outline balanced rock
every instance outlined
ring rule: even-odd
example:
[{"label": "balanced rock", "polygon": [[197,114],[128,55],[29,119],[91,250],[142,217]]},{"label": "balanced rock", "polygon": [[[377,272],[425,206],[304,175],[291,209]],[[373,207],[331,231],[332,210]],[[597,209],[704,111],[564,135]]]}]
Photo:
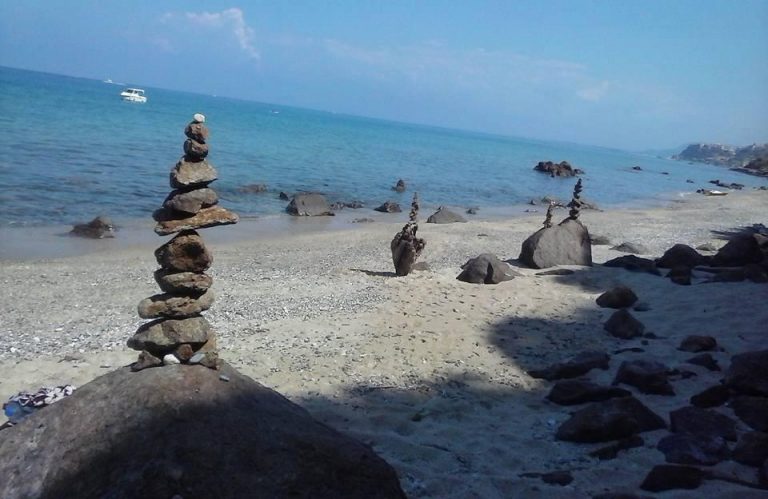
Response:
[{"label": "balanced rock", "polygon": [[618,309],[630,307],[638,300],[638,298],[631,288],[621,285],[622,286],[617,286],[601,294],[596,300],[597,306]]},{"label": "balanced rock", "polygon": [[622,339],[630,339],[644,334],[645,326],[633,316],[630,312],[625,309],[620,309],[613,313],[604,325],[604,329],[613,336]]},{"label": "balanced rock", "polygon": [[138,306],[138,313],[140,317],[144,319],[163,318],[187,318],[198,314],[210,308],[214,300],[213,290],[209,290],[197,297],[179,295],[163,294],[154,295],[141,301]]},{"label": "balanced rock", "polygon": [[625,383],[636,387],[643,393],[649,394],[666,395],[675,395],[673,387],[668,383],[668,368],[662,364],[656,361],[641,359],[622,362],[614,380],[614,384]]},{"label": "balanced rock", "polygon": [[188,230],[192,230],[223,225],[236,224],[239,220],[239,216],[235,213],[225,208],[218,206],[213,206],[199,210],[195,215],[184,218],[179,218],[178,214],[164,208],[155,211],[153,215],[154,219],[158,222],[154,230],[157,235],[168,235],[177,232]]},{"label": "balanced rock", "polygon": [[0,497],[11,499],[34,497],[67,498],[111,497],[116,498],[275,498],[280,497],[405,498],[394,470],[367,446],[316,421],[304,409],[224,364],[219,372],[198,366],[176,365],[132,373],[125,368],[109,373],[79,388],[74,394],[31,416],[21,424],[4,430],[0,445]]},{"label": "balanced rock", "polygon": [[114,238],[114,226],[111,219],[102,215],[95,218],[87,223],[74,225],[72,231],[71,229],[70,234],[77,236],[96,239],[109,238]]},{"label": "balanced rock", "polygon": [[213,278],[209,275],[201,272],[176,272],[162,268],[155,271],[154,276],[157,283],[161,290],[166,293],[177,294],[191,294],[189,295],[201,294],[211,287]]},{"label": "balanced rock", "polygon": [[479,284],[495,284],[515,278],[511,274],[511,270],[508,264],[502,261],[493,254],[485,253],[469,260],[461,267],[463,270],[457,277],[458,280],[465,282]]},{"label": "balanced rock", "polygon": [[202,272],[208,269],[213,262],[213,257],[206,247],[198,233],[194,231],[183,231],[166,243],[155,250],[155,256],[158,263],[164,269],[169,271],[184,272]]},{"label": "balanced rock", "polygon": [[196,122],[194,121],[187,125],[184,131],[185,135],[189,138],[199,143],[205,144],[209,135],[209,132],[206,126],[201,122]]},{"label": "balanced rock", "polygon": [[296,194],[290,202],[286,209],[289,214],[296,216],[330,216],[334,215],[326,199],[322,194],[314,193],[303,193]]},{"label": "balanced rock", "polygon": [[464,217],[454,212],[443,207],[440,207],[436,212],[428,217],[427,223],[443,224],[458,223],[466,223],[467,221]]},{"label": "balanced rock", "polygon": [[190,191],[185,191],[175,190],[170,193],[163,203],[163,207],[170,210],[192,215],[198,213],[201,209],[213,206],[218,203],[218,195],[213,189],[207,188],[201,188]]},{"label": "balanced rock", "polygon": [[181,159],[170,172],[170,184],[172,188],[186,190],[197,188],[205,187],[218,178],[218,174],[215,168],[206,161],[190,162]]},{"label": "balanced rock", "polygon": [[558,428],[555,438],[559,440],[586,443],[602,442],[624,438],[642,432],[665,428],[664,420],[649,409],[638,400],[630,396],[603,401],[594,403],[576,412]]},{"label": "balanced rock", "polygon": [[160,319],[142,325],[128,342],[127,346],[135,350],[146,350],[159,357],[172,351],[182,344],[190,344],[199,347],[206,343],[212,334],[212,328],[209,322],[202,316],[195,316],[183,319]]},{"label": "balanced rock", "polygon": [[185,158],[186,160],[194,162],[198,162],[204,160],[208,153],[208,145],[191,139],[187,139],[184,143],[183,150],[184,148]]},{"label": "balanced rock", "polygon": [[560,265],[577,265],[592,266],[592,260],[590,239],[588,230],[581,222],[569,218],[555,226],[540,229],[523,242],[519,259],[524,265],[533,268],[545,268]]}]

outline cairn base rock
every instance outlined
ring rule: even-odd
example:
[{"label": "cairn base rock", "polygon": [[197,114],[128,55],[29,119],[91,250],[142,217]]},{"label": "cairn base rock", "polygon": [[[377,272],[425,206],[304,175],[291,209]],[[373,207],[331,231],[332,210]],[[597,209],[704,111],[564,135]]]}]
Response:
[{"label": "cairn base rock", "polygon": [[546,268],[561,265],[573,265],[592,266],[591,247],[589,233],[586,227],[577,220],[567,219],[558,225],[540,229],[523,242],[519,259],[525,265],[532,268]]}]

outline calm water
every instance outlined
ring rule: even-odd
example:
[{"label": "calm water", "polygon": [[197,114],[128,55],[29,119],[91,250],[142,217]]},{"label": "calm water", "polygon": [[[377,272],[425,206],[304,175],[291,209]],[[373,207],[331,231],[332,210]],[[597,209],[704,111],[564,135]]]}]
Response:
[{"label": "calm water", "polygon": [[[370,209],[389,199],[408,205],[412,191],[417,189],[427,210],[438,205],[495,207],[512,206],[546,194],[569,198],[575,181],[551,178],[531,170],[540,160],[566,161],[586,171],[584,197],[604,206],[642,203],[660,195],[694,190],[713,178],[761,186],[765,180],[706,165],[693,165],[609,149],[480,134],[355,117],[268,104],[147,88],[148,104],[123,103],[119,97],[122,85],[0,67],[0,147],[0,227],[73,224],[104,213],[115,219],[148,219],[169,191],[168,172],[182,154],[183,128],[195,112],[205,113],[211,131],[209,160],[219,170],[220,180],[213,184],[225,205],[243,215],[281,214],[287,203],[276,198],[279,191],[311,190],[325,192],[330,201],[362,200]],[[266,183],[270,191],[263,194],[241,194],[237,188],[254,183]],[[399,177],[409,185],[409,192],[399,195],[390,189]],[[642,166],[643,172],[631,171],[633,165]]]}]

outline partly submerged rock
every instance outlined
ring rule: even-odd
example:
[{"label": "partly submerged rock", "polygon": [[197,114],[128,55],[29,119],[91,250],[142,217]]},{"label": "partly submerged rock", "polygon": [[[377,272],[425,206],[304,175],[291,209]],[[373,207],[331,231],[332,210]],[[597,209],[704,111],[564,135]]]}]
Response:
[{"label": "partly submerged rock", "polygon": [[72,231],[71,229],[70,234],[77,236],[96,239],[109,238],[113,238],[115,229],[112,220],[108,217],[101,215],[87,223],[74,225]]},{"label": "partly submerged rock", "polygon": [[326,199],[322,194],[314,193],[303,193],[296,194],[290,202],[286,209],[289,214],[296,216],[330,216],[334,215],[332,210]]},{"label": "partly submerged rock", "polygon": [[440,207],[435,213],[428,217],[427,223],[441,224],[460,223],[466,223],[467,221],[464,217],[444,207]]},{"label": "partly submerged rock", "polygon": [[405,498],[394,470],[373,452],[371,448],[316,421],[304,409],[224,364],[219,372],[199,366],[176,365],[133,372],[124,367],[80,387],[73,395],[31,416],[16,426],[3,430],[0,447],[0,498],[15,499],[35,497],[58,498],[222,498],[330,497],[339,498]]}]

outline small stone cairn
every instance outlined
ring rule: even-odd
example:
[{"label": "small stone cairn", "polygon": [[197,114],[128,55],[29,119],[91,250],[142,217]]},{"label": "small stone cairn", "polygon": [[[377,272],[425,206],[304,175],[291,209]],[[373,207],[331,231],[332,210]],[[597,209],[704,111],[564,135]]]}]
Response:
[{"label": "small stone cairn", "polygon": [[155,319],[140,326],[128,343],[128,347],[141,351],[138,360],[131,367],[134,371],[166,364],[200,364],[217,370],[219,364],[214,330],[202,314],[214,301],[211,276],[205,273],[214,260],[196,229],[236,223],[239,219],[238,215],[218,205],[218,195],[207,186],[217,179],[217,171],[206,160],[208,153],[208,130],[204,124],[205,116],[196,113],[185,129],[184,155],[170,172],[170,185],[173,189],[166,198],[161,209],[156,210],[153,216],[157,224],[154,230],[160,236],[176,234],[172,239],[157,249],[154,254],[160,267],[153,275],[163,293],[142,300],[138,306],[138,314],[143,319]]},{"label": "small stone cairn", "polygon": [[582,184],[582,180],[579,178],[574,188],[572,200],[567,205],[570,209],[568,218],[572,220],[578,220],[580,213],[583,204],[581,200]]},{"label": "small stone cairn", "polygon": [[419,209],[419,204],[418,193],[414,193],[411,209],[409,216],[409,221],[398,234],[397,233],[391,243],[392,256],[397,276],[406,276],[411,272],[416,261],[425,247],[426,243],[423,238],[417,238],[416,235],[418,228],[417,218]]}]

